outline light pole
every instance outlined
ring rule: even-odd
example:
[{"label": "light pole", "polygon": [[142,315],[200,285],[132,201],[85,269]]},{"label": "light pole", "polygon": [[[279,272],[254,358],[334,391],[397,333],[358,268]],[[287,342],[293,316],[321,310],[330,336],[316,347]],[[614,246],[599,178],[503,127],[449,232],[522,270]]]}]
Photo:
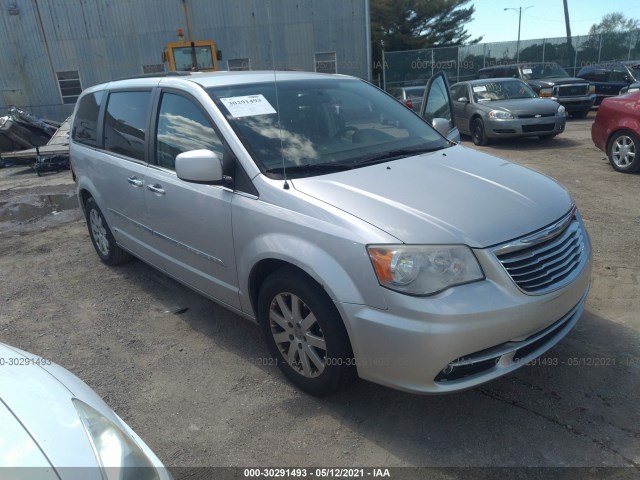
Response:
[{"label": "light pole", "polygon": [[[514,8],[508,7],[503,9],[504,11],[509,10],[513,10],[518,12],[519,18],[518,28],[517,49],[517,59],[516,63],[519,63],[520,38],[521,26],[521,19],[523,8],[523,7]],[[525,12],[527,9],[534,7],[532,6],[531,6],[524,7]]]}]

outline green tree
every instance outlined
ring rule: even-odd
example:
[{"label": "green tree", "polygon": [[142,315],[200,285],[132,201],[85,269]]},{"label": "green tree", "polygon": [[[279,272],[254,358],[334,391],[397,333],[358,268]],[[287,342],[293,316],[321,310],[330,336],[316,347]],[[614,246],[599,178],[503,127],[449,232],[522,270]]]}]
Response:
[{"label": "green tree", "polygon": [[637,29],[640,27],[640,23],[637,19],[627,18],[624,14],[617,12],[616,12],[605,15],[602,19],[600,23],[592,25],[589,31],[589,35],[605,34],[610,33],[625,32]]},{"label": "green tree", "polygon": [[379,71],[381,67],[381,51],[395,51],[478,43],[482,37],[472,40],[470,35],[465,28],[465,24],[470,21],[475,10],[472,5],[464,8],[471,0],[371,0],[371,19],[372,49],[375,71]]},{"label": "green tree", "polygon": [[592,25],[589,31],[589,38],[581,46],[579,55],[581,62],[590,61],[605,61],[626,58],[629,53],[630,44],[633,40],[633,36],[637,37],[639,32],[631,33],[640,27],[640,23],[637,19],[627,18],[624,14],[617,12],[605,15],[599,23]]}]

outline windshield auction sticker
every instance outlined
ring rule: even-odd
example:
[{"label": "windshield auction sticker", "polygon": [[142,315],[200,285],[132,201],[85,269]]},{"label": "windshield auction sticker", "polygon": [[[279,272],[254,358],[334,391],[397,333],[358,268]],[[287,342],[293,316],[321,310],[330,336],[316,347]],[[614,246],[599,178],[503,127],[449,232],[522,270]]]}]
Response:
[{"label": "windshield auction sticker", "polygon": [[277,112],[261,93],[257,95],[241,96],[222,98],[220,99],[233,117],[237,118],[269,114],[273,114]]}]

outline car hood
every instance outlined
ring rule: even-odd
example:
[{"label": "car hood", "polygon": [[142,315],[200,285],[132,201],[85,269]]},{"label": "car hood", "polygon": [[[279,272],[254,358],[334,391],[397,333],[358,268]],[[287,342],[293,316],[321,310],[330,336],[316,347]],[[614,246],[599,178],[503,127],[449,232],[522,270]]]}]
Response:
[{"label": "car hood", "polygon": [[516,115],[529,115],[542,114],[540,115],[556,114],[559,104],[552,100],[537,98],[530,98],[527,99],[497,100],[479,104],[481,105],[489,110],[494,109],[498,109],[511,112]]},{"label": "car hood", "polygon": [[560,85],[567,84],[580,84],[589,83],[589,81],[580,78],[574,77],[563,77],[559,78],[539,79],[531,79],[527,82],[532,85],[538,85],[543,87],[548,86]]},{"label": "car hood", "polygon": [[464,244],[480,248],[498,244],[524,235],[547,225],[558,219],[571,208],[572,200],[568,192],[554,180],[527,168],[458,145],[447,149],[329,175],[296,179],[291,182],[297,190],[341,209],[373,225],[407,244]]},{"label": "car hood", "polygon": [[0,446],[2,453],[0,461],[5,462],[9,458],[4,454],[13,449],[15,463],[0,466],[16,467],[20,465],[26,466],[43,465],[55,465],[56,469],[63,467],[85,467],[77,470],[83,472],[84,478],[102,479],[98,464],[76,410],[71,400],[75,396],[60,381],[45,369],[30,362],[39,357],[23,355],[22,351],[0,344],[0,357],[5,361],[0,372],[0,407],[4,407],[11,415],[3,414],[8,418],[13,417],[13,429],[18,433],[17,424],[25,431],[19,435],[22,441],[23,452],[32,452],[28,455],[20,455],[21,451],[16,449],[15,439]]}]

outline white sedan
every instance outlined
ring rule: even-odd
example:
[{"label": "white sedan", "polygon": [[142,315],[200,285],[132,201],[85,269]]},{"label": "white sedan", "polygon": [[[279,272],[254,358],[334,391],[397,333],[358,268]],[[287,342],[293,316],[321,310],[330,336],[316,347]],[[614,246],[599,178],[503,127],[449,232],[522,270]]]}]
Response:
[{"label": "white sedan", "polygon": [[0,343],[0,470],[3,478],[19,479],[92,480],[130,479],[157,480],[172,479],[171,475],[152,451],[120,417],[87,385],[70,372],[56,364],[16,348]]}]

